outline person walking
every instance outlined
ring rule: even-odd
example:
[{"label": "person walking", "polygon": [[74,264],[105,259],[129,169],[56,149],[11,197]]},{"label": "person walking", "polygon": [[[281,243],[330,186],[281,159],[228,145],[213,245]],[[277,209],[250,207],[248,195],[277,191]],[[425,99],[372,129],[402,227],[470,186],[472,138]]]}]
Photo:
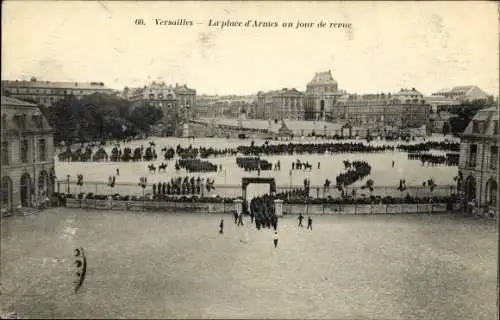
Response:
[{"label": "person walking", "polygon": [[275,232],[273,238],[274,247],[276,248],[278,244],[278,238],[279,240],[278,234],[279,233]]},{"label": "person walking", "polygon": [[303,226],[302,222],[304,218],[301,212],[298,217],[299,222],[298,227],[303,227]]},{"label": "person walking", "polygon": [[223,234],[224,223],[224,219],[221,219],[219,226],[220,230],[219,228],[219,234]]},{"label": "person walking", "polygon": [[308,220],[307,230],[308,229],[310,229],[312,232],[312,219],[309,215]]},{"label": "person walking", "polygon": [[238,222],[238,214],[235,210],[233,217],[234,215],[234,223],[237,224]]},{"label": "person walking", "polygon": [[241,226],[239,225],[243,226],[243,219],[242,221],[243,217],[243,215],[241,212],[238,216],[238,219],[237,226]]}]

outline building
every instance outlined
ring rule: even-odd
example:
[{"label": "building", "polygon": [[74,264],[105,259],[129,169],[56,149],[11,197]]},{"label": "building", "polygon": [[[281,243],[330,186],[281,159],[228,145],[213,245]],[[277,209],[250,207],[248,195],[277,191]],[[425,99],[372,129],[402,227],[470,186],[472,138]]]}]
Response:
[{"label": "building", "polygon": [[317,72],[311,81],[306,85],[305,100],[305,120],[330,120],[334,117],[336,101],[338,97],[344,94],[338,90],[338,83],[334,79],[330,70],[325,72]]},{"label": "building", "polygon": [[402,89],[398,92],[394,94],[390,93],[364,94],[365,95],[351,94],[345,94],[337,98],[332,116],[332,121],[343,122],[348,123],[353,126],[362,126],[370,128],[392,126],[401,128],[418,127],[426,124],[427,122],[430,109],[423,98],[423,95],[414,88],[410,89]]},{"label": "building", "polygon": [[448,110],[460,105],[460,101],[454,98],[449,98],[444,96],[436,95],[430,95],[432,96],[423,97],[426,102],[431,108],[433,112],[437,112],[441,110]]},{"label": "building", "polygon": [[487,101],[489,98],[488,94],[476,86],[470,85],[466,86],[457,86],[450,89],[442,89],[437,92],[432,94],[432,96],[443,97],[456,100],[461,103],[467,102],[478,101],[482,100],[483,101]]},{"label": "building", "polygon": [[9,211],[17,207],[32,207],[33,203],[46,195],[50,196],[54,191],[55,174],[54,169],[54,159],[53,130],[36,105],[12,98],[1,96],[1,115],[2,119],[1,132],[1,203],[2,211]]},{"label": "building", "polygon": [[490,207],[495,208],[498,204],[498,187],[497,183],[498,171],[498,148],[499,112],[497,106],[479,111],[468,125],[462,135],[459,164],[459,188],[462,192],[465,202],[470,202],[474,199],[480,207]]},{"label": "building", "polygon": [[264,92],[260,91],[257,95],[257,102],[255,108],[254,115],[256,119],[275,120],[304,120],[305,114],[305,94],[293,88],[292,89],[284,88],[280,90]]},{"label": "building", "polygon": [[185,124],[193,117],[196,106],[196,90],[188,88],[186,84],[182,85],[177,84],[174,86],[165,84],[164,82],[153,82],[141,88],[125,88],[122,96],[133,103],[134,106],[150,105],[162,109],[164,115],[163,119],[159,122],[158,134],[171,136],[178,133],[180,123]]},{"label": "building", "polygon": [[332,120],[340,122],[346,122],[356,126],[361,126],[366,125],[370,126],[375,125],[384,125],[391,121],[391,117],[389,115],[390,111],[388,107],[391,105],[391,93],[382,93],[378,94],[366,94],[362,95],[354,94],[346,94],[338,98],[335,105],[335,111]]},{"label": "building", "polygon": [[427,123],[430,110],[430,106],[426,104],[423,94],[414,88],[410,89],[405,88],[392,95],[392,111],[394,111],[393,115],[396,115],[398,123],[404,128],[413,128],[422,126]]},{"label": "building", "polygon": [[31,81],[20,81],[2,80],[2,95],[22,100],[35,102],[39,105],[50,106],[56,102],[63,99],[69,95],[73,95],[79,98],[80,97],[94,93],[114,94],[115,91],[106,87],[103,82],[92,82],[88,83],[70,82],[61,82],[39,81],[35,78],[31,78]]},{"label": "building", "polygon": [[223,117],[234,118],[238,118],[242,113],[251,118],[255,118],[256,108],[256,102],[255,97],[251,95],[245,96],[229,95],[231,96],[212,96],[202,95],[197,97],[197,103],[195,113],[196,117],[201,118]]}]

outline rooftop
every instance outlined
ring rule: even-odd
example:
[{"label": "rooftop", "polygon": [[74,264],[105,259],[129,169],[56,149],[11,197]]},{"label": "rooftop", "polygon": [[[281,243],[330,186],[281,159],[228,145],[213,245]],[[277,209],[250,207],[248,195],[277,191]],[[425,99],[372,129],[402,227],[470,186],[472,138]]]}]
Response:
[{"label": "rooftop", "polygon": [[[499,111],[497,107],[492,107],[480,110],[473,118],[466,128],[463,133],[465,135],[471,135],[494,136],[499,136],[493,132],[495,132],[494,125],[498,126],[499,116]],[[474,132],[475,123],[478,123],[482,124],[478,126],[478,131]]]},{"label": "rooftop", "polygon": [[29,81],[9,80],[2,80],[2,86],[17,87],[43,88],[49,88],[70,89],[93,90],[112,90],[104,86],[104,82],[59,82],[41,81],[33,80]]},{"label": "rooftop", "polygon": [[30,107],[37,107],[37,105],[30,103],[17,99],[9,97],[3,96],[1,96],[1,106],[11,106]]},{"label": "rooftop", "polygon": [[337,84],[337,83],[333,78],[331,71],[332,70],[327,70],[329,71],[321,72],[317,72],[313,78],[308,84],[309,85],[313,85],[332,84]]}]

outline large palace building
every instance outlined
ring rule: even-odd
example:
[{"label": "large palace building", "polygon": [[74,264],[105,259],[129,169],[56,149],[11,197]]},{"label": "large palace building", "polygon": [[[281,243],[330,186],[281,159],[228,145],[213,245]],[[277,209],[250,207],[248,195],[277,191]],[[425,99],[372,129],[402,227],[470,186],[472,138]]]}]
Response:
[{"label": "large palace building", "polygon": [[1,80],[2,94],[9,97],[36,102],[38,105],[49,106],[69,95],[80,97],[94,93],[100,93],[111,94],[115,91],[106,87],[103,82],[98,82],[83,83],[75,82],[61,82],[39,81],[35,78],[31,78],[31,81],[19,81]]},{"label": "large palace building", "polygon": [[330,69],[329,71],[316,73],[312,80],[306,85],[305,100],[305,120],[330,120],[334,117],[334,113],[336,101],[342,94],[338,89],[338,83],[334,79]]},{"label": "large palace building", "polygon": [[1,103],[1,191],[1,203],[2,211],[10,211],[17,207],[31,207],[43,197],[50,196],[54,190],[55,175],[54,170],[54,161],[53,130],[36,105],[12,98],[1,96]]},{"label": "large palace building", "polygon": [[466,128],[462,135],[459,165],[459,170],[462,181],[459,186],[464,196],[464,200],[468,202],[475,200],[477,204],[482,207],[489,207],[494,208],[498,206],[498,172],[499,114],[497,107],[480,110]]}]

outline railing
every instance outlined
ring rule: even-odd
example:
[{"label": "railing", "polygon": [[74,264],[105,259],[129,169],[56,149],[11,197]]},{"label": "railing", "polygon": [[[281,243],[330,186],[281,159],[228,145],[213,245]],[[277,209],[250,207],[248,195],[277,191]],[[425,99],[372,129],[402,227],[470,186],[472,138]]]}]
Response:
[{"label": "railing", "polygon": [[[74,208],[123,211],[149,211],[173,213],[185,212],[192,213],[232,213],[235,209],[235,203],[214,203],[192,202],[145,201],[138,200],[134,201],[111,200],[81,199],[67,198],[64,205],[68,208]],[[446,204],[442,203],[431,204],[427,203],[417,204],[326,204],[285,204],[283,206],[283,213],[286,215],[297,215],[300,213],[307,215],[360,215],[383,214],[399,214],[422,213],[435,214],[448,212]]]},{"label": "railing", "polygon": [[225,202],[219,203],[193,202],[180,202],[140,200],[131,201],[119,200],[108,200],[86,199],[68,198],[64,200],[66,208],[75,208],[90,209],[109,210],[132,211],[156,211],[176,213],[180,212],[201,213],[228,213],[233,212],[234,204]]},{"label": "railing", "polygon": [[[143,193],[148,194],[153,194],[153,188],[151,183],[144,190],[136,183],[131,183],[117,182],[114,187],[109,187],[105,182],[84,182],[83,186],[78,186],[75,181],[61,180],[57,182],[56,192],[78,194],[78,193],[111,194],[116,194],[134,196],[141,196]],[[354,189],[356,198],[370,197],[370,195],[384,197],[388,196],[395,197],[404,197],[408,195],[414,197],[449,196],[456,191],[456,186],[451,185],[437,186],[431,191],[429,187],[417,186],[409,186],[403,191],[398,190],[398,186],[380,186],[374,185],[372,193],[367,189],[362,189],[358,186],[350,186],[345,189],[348,195],[352,196],[352,190]],[[198,196],[209,197],[213,197],[217,196],[229,198],[242,197],[242,185],[219,185],[215,184],[215,190],[207,191],[206,187],[202,187]],[[328,188],[312,185],[309,190],[309,196],[313,198],[338,198],[342,194],[332,185]],[[304,185],[278,185],[275,190],[279,193],[289,192],[299,189],[303,189]],[[263,188],[269,190],[265,184]]]}]

